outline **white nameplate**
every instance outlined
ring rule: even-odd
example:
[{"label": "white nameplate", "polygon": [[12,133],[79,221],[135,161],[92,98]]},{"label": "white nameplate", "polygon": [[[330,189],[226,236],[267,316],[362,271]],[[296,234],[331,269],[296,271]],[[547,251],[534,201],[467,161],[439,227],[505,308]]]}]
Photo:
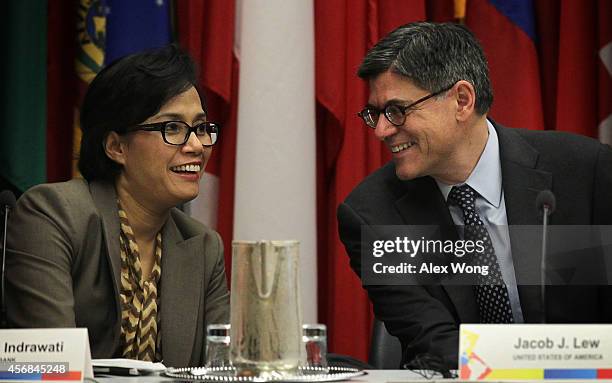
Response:
[{"label": "white nameplate", "polygon": [[82,382],[84,378],[93,378],[93,375],[87,329],[83,328],[71,328],[67,329],[18,329],[0,330],[0,381],[37,381],[46,380]]},{"label": "white nameplate", "polygon": [[575,379],[583,380],[600,379],[612,379],[612,325],[590,325],[524,324],[461,324],[460,329],[459,368],[460,378],[474,380],[497,380],[510,379],[514,380]]}]

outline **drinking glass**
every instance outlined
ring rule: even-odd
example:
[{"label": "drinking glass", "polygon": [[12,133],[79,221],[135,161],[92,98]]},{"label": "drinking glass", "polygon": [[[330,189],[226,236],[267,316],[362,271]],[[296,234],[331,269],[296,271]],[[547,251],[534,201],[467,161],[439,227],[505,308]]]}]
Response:
[{"label": "drinking glass", "polygon": [[207,326],[206,347],[206,362],[205,367],[209,368],[212,367],[224,367],[231,366],[229,354],[230,350],[230,324],[212,324]]},{"label": "drinking glass", "polygon": [[328,369],[327,356],[327,345],[326,326],[322,324],[303,324],[302,339],[304,346],[306,358],[305,359],[305,366],[320,369],[322,373],[326,373]]}]

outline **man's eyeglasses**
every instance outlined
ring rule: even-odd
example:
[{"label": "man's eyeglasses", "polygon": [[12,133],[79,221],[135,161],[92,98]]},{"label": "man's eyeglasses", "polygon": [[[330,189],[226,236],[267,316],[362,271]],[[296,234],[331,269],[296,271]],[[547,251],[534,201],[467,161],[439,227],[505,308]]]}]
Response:
[{"label": "man's eyeglasses", "polygon": [[379,109],[369,106],[360,111],[357,115],[362,118],[366,125],[371,128],[375,128],[378,122],[380,114],[383,113],[389,122],[395,126],[400,126],[404,124],[407,117],[414,109],[415,106],[425,101],[451,89],[455,83],[438,91],[425,96],[408,105],[404,106],[395,104],[389,104],[383,109]]},{"label": "man's eyeglasses", "polygon": [[218,124],[211,122],[206,122],[200,123],[192,127],[182,121],[164,121],[162,122],[137,125],[127,129],[126,132],[141,131],[160,131],[163,139],[167,144],[180,146],[187,142],[192,132],[196,134],[196,136],[200,141],[204,147],[209,147],[214,145],[218,139],[220,128]]}]

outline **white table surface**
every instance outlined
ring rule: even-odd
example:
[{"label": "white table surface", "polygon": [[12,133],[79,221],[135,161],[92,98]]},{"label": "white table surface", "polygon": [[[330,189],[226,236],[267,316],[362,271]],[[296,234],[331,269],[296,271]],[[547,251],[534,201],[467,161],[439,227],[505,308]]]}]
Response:
[{"label": "white table surface", "polygon": [[[418,380],[424,380],[424,378],[414,372],[407,370],[366,370],[367,375],[350,380],[349,382],[408,382]],[[144,376],[128,377],[118,376],[106,377],[98,376],[94,379],[101,383],[107,382],[132,383],[139,383],[168,382],[174,380],[170,378],[152,375],[153,376]]]},{"label": "white table surface", "polygon": [[[414,372],[407,370],[365,370],[368,374],[364,376],[350,380],[349,382],[357,382],[395,383],[406,383],[419,381],[429,381],[424,378]],[[103,383],[117,382],[122,383],[142,383],[165,382],[173,381],[173,379],[159,376],[151,376],[123,377],[115,376],[113,377],[95,377],[96,381]],[[580,380],[566,380],[525,381],[527,380],[515,381],[520,383],[541,382],[551,383],[556,382],[562,383],[579,382],[585,382]],[[428,382],[464,382],[460,380],[453,380],[435,379]],[[600,383],[612,383],[612,380],[590,380],[587,382]],[[490,383],[495,381],[486,381]],[[512,381],[503,381],[507,383]]]}]

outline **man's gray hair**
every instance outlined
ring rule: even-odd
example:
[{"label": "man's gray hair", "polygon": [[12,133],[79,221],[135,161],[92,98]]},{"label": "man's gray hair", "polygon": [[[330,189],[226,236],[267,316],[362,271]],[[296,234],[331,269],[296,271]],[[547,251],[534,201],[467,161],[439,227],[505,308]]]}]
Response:
[{"label": "man's gray hair", "polygon": [[475,110],[482,115],[488,111],[493,101],[493,95],[489,78],[487,60],[480,45],[472,33],[466,28],[461,25],[453,23],[440,23],[418,22],[400,26],[378,42],[367,54],[360,66],[358,72],[358,76],[367,80],[372,79],[385,72],[389,71],[406,77],[417,86],[431,92],[436,92],[447,87],[460,80],[468,81],[474,86],[476,94]]}]

